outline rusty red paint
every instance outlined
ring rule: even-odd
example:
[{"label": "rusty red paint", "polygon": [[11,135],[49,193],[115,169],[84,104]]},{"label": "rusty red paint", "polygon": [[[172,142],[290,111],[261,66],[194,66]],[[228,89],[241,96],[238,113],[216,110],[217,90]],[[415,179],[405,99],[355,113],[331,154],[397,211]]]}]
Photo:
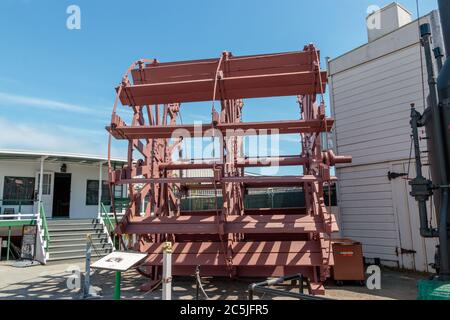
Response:
[{"label": "rusty red paint", "polygon": [[[136,241],[130,244],[130,248],[148,253],[145,266],[139,269],[141,273],[150,277],[153,285],[161,276],[162,244],[165,240],[174,242],[174,275],[192,275],[197,265],[201,265],[202,274],[214,276],[280,276],[292,273],[302,273],[311,279],[313,293],[324,293],[323,283],[329,275],[333,260],[329,237],[331,232],[337,231],[336,219],[324,203],[324,184],[329,184],[337,178],[330,176],[330,165],[352,162],[350,156],[337,156],[331,151],[322,150],[320,132],[330,132],[334,123],[333,119],[325,117],[325,106],[317,101],[317,95],[325,93],[327,72],[320,70],[319,53],[313,45],[307,45],[303,51],[238,57],[226,51],[219,59],[211,59],[165,63],[154,60],[140,60],[129,68],[117,90],[117,94],[110,125],[106,128],[110,134],[109,157],[113,138],[128,141],[128,163],[122,170],[115,170],[109,165],[109,185],[128,184],[130,203],[125,216],[116,229],[117,234],[136,234]],[[243,99],[290,95],[298,97],[301,119],[285,121],[242,122]],[[280,157],[246,158],[239,152],[242,136],[268,133],[287,134],[295,133],[300,134],[298,155]],[[306,197],[306,208],[254,209],[244,209],[245,189],[252,187],[271,187],[275,186],[303,186]],[[180,130],[189,135],[199,132],[203,135],[210,130],[227,137],[221,141],[220,161],[199,159],[173,161],[172,157],[181,142]],[[197,189],[222,190],[223,207],[208,211],[183,213],[180,209],[179,192]],[[176,123],[183,102],[220,101],[221,111],[212,110],[211,123],[200,127]],[[264,177],[244,176],[244,168],[269,166],[274,163],[280,166],[303,166],[304,176]],[[178,170],[213,169],[213,177],[199,178],[183,177]],[[118,102],[131,108],[134,114],[129,125],[116,114]],[[140,208],[144,198],[149,202],[145,208]],[[136,184],[143,186],[140,190],[135,189]]]}]

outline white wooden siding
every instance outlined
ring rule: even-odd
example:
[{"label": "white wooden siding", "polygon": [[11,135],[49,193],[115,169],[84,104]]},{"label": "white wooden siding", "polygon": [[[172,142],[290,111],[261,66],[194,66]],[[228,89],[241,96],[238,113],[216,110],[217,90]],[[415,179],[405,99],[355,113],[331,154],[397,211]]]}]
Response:
[{"label": "white wooden siding", "polygon": [[409,158],[410,144],[410,129],[409,125],[410,111],[410,104],[415,103],[418,110],[423,110],[423,100],[419,45],[415,44],[375,60],[332,76],[332,95],[336,125],[335,129],[337,140],[337,146],[339,154],[351,154],[354,160],[352,165],[362,165],[385,161],[392,161]]},{"label": "white wooden siding", "polygon": [[339,200],[338,205],[341,216],[341,233],[343,237],[348,237],[363,243],[363,249],[365,257],[370,258],[378,258],[391,261],[397,261],[396,250],[398,243],[398,238],[395,214],[393,209],[391,184],[387,177],[387,173],[389,170],[389,164],[380,164],[376,165],[343,168],[338,170],[339,186],[338,184]]},{"label": "white wooden siding", "polygon": [[[335,146],[339,155],[352,155],[354,163],[338,166],[336,170],[338,178],[338,202],[340,218],[341,236],[348,237],[363,243],[364,256],[369,259],[380,258],[386,265],[399,266],[424,271],[431,271],[427,264],[432,260],[434,242],[420,239],[418,225],[418,214],[414,199],[409,199],[409,186],[406,181],[399,179],[390,182],[387,175],[390,170],[402,173],[407,171],[411,148],[410,107],[412,102],[420,112],[424,110],[424,93],[428,95],[427,77],[425,63],[422,74],[420,49],[417,20],[386,36],[358,48],[329,62],[330,88],[330,99],[332,114],[336,121],[335,128]],[[417,251],[414,256],[399,254],[400,248]],[[430,22],[430,15],[422,18],[421,23]],[[422,150],[426,151],[426,141],[421,141]],[[425,87],[422,83],[422,75],[425,80]],[[410,174],[415,174],[412,166]]]},{"label": "white wooden siding", "polygon": [[[98,180],[99,168],[97,164],[93,165],[65,162],[63,163],[67,163],[67,173],[71,173],[70,219],[91,218],[96,217],[98,208],[97,205],[86,205],[86,194],[87,180]],[[0,197],[3,197],[4,181],[4,176],[30,177],[34,178],[40,170],[40,161],[34,161],[18,160],[14,161],[1,160],[0,163]],[[63,162],[54,162],[44,161],[44,172],[60,172],[60,167]],[[22,213],[27,214],[33,213],[33,205],[22,206]],[[107,181],[108,173],[108,168],[104,164],[103,169],[103,179]],[[52,212],[46,212],[46,216],[52,218]],[[13,207],[18,213],[18,206],[6,206]],[[5,206],[0,204],[1,209],[4,210]]]}]

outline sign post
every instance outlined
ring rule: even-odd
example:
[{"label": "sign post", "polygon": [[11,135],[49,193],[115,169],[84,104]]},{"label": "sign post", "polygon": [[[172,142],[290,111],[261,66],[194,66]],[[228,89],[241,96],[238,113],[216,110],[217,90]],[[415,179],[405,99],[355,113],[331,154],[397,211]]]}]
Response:
[{"label": "sign post", "polygon": [[91,285],[90,279],[91,267],[90,265],[92,252],[92,246],[93,246],[91,234],[87,234],[86,237],[86,256],[85,267],[84,284],[82,292],[82,299],[85,299],[100,298],[99,294],[97,293]]},{"label": "sign post", "polygon": [[114,296],[114,300],[120,300],[121,292],[121,273],[120,271],[116,271],[115,278],[115,283]]},{"label": "sign post", "polygon": [[162,300],[171,300],[172,282],[172,256],[171,258],[172,252],[172,243],[170,242],[165,242],[163,248],[163,263],[162,286]]},{"label": "sign post", "polygon": [[114,300],[120,300],[121,292],[121,272],[124,272],[130,269],[139,263],[147,257],[147,254],[134,252],[129,252],[114,251],[91,265],[91,268],[96,269],[108,270],[112,271],[116,271],[115,277]]},{"label": "sign post", "polygon": [[37,229],[37,225],[24,225],[22,231],[22,235],[21,256],[20,258],[24,260],[34,260],[35,258],[36,251]]}]

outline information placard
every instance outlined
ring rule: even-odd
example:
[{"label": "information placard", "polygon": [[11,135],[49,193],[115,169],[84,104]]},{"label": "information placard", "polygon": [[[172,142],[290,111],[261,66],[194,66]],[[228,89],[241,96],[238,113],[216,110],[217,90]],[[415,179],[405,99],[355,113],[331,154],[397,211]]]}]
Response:
[{"label": "information placard", "polygon": [[24,225],[22,231],[22,236],[21,255],[21,259],[28,260],[34,260],[35,258],[36,250],[37,230],[38,230],[36,225]]},{"label": "information placard", "polygon": [[128,270],[143,260],[147,257],[147,254],[135,252],[129,252],[115,251],[104,257],[91,265],[91,268],[98,269],[110,270],[115,271],[120,271],[120,272]]}]

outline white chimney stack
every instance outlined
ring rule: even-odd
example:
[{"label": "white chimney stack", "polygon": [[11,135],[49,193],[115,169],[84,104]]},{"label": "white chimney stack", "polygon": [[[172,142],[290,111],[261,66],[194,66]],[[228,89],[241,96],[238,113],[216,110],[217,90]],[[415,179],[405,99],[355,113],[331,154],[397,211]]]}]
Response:
[{"label": "white chimney stack", "polygon": [[405,8],[401,5],[395,2],[394,2],[380,9],[374,11],[370,13],[366,19],[367,25],[368,37],[369,43],[411,22],[412,20],[412,14]]}]

